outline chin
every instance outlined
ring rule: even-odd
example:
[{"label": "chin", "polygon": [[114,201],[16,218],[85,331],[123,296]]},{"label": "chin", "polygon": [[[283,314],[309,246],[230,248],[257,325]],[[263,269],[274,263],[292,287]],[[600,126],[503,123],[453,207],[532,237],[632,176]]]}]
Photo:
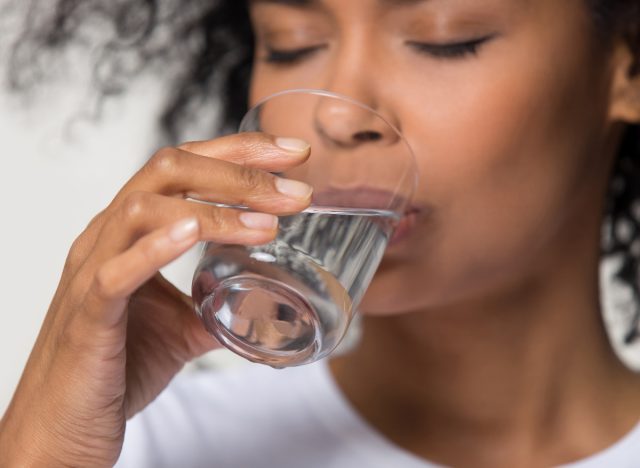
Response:
[{"label": "chin", "polygon": [[427,289],[427,284],[423,283],[420,288],[415,288],[408,285],[406,267],[402,268],[405,262],[388,261],[381,265],[365,295],[359,307],[359,311],[364,315],[373,316],[387,316],[404,314],[419,310],[423,310],[432,303],[432,292]]},{"label": "chin", "polygon": [[416,255],[416,249],[410,249],[414,254],[408,258],[394,255],[384,259],[377,271],[358,309],[363,315],[374,316],[394,316],[449,308],[454,305],[480,298],[491,291],[496,285],[496,278],[488,274],[483,277],[466,270],[462,271],[452,267],[442,268],[433,255]]}]

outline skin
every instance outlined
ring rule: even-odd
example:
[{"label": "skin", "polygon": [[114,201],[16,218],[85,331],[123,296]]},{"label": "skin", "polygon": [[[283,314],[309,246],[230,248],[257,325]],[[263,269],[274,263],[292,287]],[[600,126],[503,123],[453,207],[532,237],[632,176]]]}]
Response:
[{"label": "skin", "polygon": [[[600,220],[608,177],[624,123],[640,122],[640,83],[626,75],[632,57],[621,40],[608,49],[599,46],[582,0],[462,0],[392,3],[375,0],[327,0],[299,7],[254,0],[251,11],[258,44],[250,97],[253,102],[275,91],[295,87],[321,87],[351,96],[373,107],[400,128],[415,151],[422,179],[413,203],[423,210],[410,234],[389,250],[363,302],[364,340],[354,352],[330,361],[333,374],[344,394],[366,420],[397,445],[432,461],[455,466],[527,467],[556,465],[587,456],[615,442],[640,419],[639,381],[613,354],[600,319],[597,273]],[[238,135],[159,151],[74,242],[57,291],[13,401],[0,424],[0,466],[110,466],[121,451],[125,421],[152,400],[187,361],[216,346],[193,315],[191,302],[156,272],[200,240],[254,244],[270,241],[277,230],[272,218],[260,218],[262,229],[247,229],[235,211],[188,203],[185,196],[224,203],[244,203],[261,212],[279,215],[300,211],[310,203],[310,192],[304,187],[293,197],[278,192],[274,172],[299,165],[309,156],[309,147],[282,149],[267,135]],[[406,41],[445,43],[465,41],[491,35],[475,54],[441,58],[409,46]],[[269,48],[290,50],[318,46],[317,50],[294,63],[277,65],[266,60]]]},{"label": "skin", "polygon": [[[598,292],[599,241],[601,217],[610,168],[618,146],[622,121],[635,122],[632,93],[621,91],[639,85],[619,78],[630,63],[618,47],[611,52],[600,45],[583,1],[426,1],[398,7],[371,0],[343,2],[329,0],[298,8],[265,1],[254,3],[253,16],[258,48],[251,91],[253,101],[276,91],[283,81],[287,87],[320,87],[352,96],[374,108],[400,128],[416,153],[421,182],[413,203],[424,210],[409,238],[389,249],[360,309],[365,316],[363,339],[356,351],[332,361],[333,375],[349,400],[381,433],[405,449],[436,462],[456,466],[549,466],[583,458],[613,443],[637,423],[640,416],[639,381],[612,352],[601,322]],[[442,59],[410,49],[406,41],[443,44],[489,36],[476,55]],[[318,50],[291,64],[272,64],[268,59],[270,50],[292,50],[316,46]]]}]

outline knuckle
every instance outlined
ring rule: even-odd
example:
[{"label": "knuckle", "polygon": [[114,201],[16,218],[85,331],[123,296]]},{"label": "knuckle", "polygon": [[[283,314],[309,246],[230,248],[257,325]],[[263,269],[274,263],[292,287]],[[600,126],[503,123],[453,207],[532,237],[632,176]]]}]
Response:
[{"label": "knuckle", "polygon": [[223,230],[227,227],[228,223],[227,218],[221,209],[210,209],[207,213],[207,218],[209,223],[217,230]]},{"label": "knuckle", "polygon": [[243,185],[243,189],[249,192],[264,190],[266,183],[267,176],[258,170],[245,166],[241,166],[240,171],[240,178]]},{"label": "knuckle", "polygon": [[115,293],[115,289],[113,285],[113,280],[109,271],[103,267],[100,267],[96,272],[93,279],[92,288],[93,293],[100,299],[108,300],[114,297]]},{"label": "knuckle", "polygon": [[121,208],[122,217],[131,220],[137,219],[145,212],[145,208],[148,203],[149,195],[144,192],[132,192],[126,196],[122,203]]},{"label": "knuckle", "polygon": [[65,263],[65,269],[69,269],[73,271],[80,267],[85,260],[91,249],[95,240],[97,232],[104,221],[104,215],[105,211],[104,210],[93,218],[85,229],[73,242],[70,247]]},{"label": "knuckle", "polygon": [[157,151],[152,157],[146,165],[151,172],[160,174],[171,175],[175,173],[179,164],[180,155],[176,149],[172,147],[166,147]]}]

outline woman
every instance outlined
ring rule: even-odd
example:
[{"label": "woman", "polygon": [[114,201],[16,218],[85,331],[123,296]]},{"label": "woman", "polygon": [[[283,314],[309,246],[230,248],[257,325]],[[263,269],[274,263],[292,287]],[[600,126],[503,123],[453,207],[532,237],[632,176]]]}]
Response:
[{"label": "woman", "polygon": [[[156,272],[200,240],[254,244],[274,238],[278,215],[299,211],[308,206],[311,188],[267,173],[302,163],[310,152],[306,142],[260,135],[238,135],[162,149],[130,180],[73,244],[57,291],[21,381],[0,428],[0,459],[3,466],[108,466],[118,461],[124,441],[123,466],[418,466],[539,467],[575,463],[576,467],[640,466],[640,377],[625,367],[613,353],[601,322],[598,285],[602,212],[618,221],[633,211],[635,161],[640,157],[637,126],[640,122],[640,13],[637,1],[564,0],[391,1],[385,0],[252,0],[245,4],[230,1],[202,8],[203,2],[181,2],[181,31],[201,27],[203,42],[165,123],[175,130],[199,89],[214,89],[222,83],[230,125],[249,103],[284,88],[319,87],[349,95],[375,108],[403,130],[429,183],[420,185],[415,202],[423,208],[411,233],[382,264],[362,304],[363,336],[355,351],[327,362],[279,372],[261,368],[230,374],[180,379],[146,409],[187,361],[216,346],[192,313],[191,302]],[[83,13],[76,2],[61,1],[52,36],[63,40]],[[117,23],[140,33],[131,47],[142,47],[159,19],[151,14],[139,20],[134,8]],[[243,200],[261,214],[251,215],[185,202],[185,193],[213,202]],[[627,256],[622,273],[635,288],[635,249],[614,236],[607,249]],[[122,3],[157,14],[158,1]],[[612,185],[613,204],[607,203],[613,169],[623,180]],[[126,429],[127,420],[142,411]]]}]

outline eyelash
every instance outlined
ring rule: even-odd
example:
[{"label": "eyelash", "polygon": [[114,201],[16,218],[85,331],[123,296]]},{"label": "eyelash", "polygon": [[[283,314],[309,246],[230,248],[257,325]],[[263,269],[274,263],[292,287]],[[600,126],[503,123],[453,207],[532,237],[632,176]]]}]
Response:
[{"label": "eyelash", "polygon": [[274,64],[293,64],[314,53],[326,47],[323,46],[312,46],[306,48],[287,50],[283,50],[269,49],[266,56],[265,61]]},{"label": "eyelash", "polygon": [[470,56],[477,56],[480,46],[492,39],[494,36],[486,36],[481,38],[468,41],[445,44],[436,44],[408,41],[407,44],[419,52],[424,53],[437,59],[461,59]]},{"label": "eyelash", "polygon": [[[455,43],[443,44],[437,44],[408,41],[405,43],[419,52],[424,53],[437,59],[460,59],[469,56],[476,56],[481,45],[493,38],[493,36],[487,36],[474,40]],[[289,50],[285,50],[269,49],[266,56],[265,61],[272,64],[283,65],[294,64],[326,47],[324,46],[312,46],[304,48]]]}]

